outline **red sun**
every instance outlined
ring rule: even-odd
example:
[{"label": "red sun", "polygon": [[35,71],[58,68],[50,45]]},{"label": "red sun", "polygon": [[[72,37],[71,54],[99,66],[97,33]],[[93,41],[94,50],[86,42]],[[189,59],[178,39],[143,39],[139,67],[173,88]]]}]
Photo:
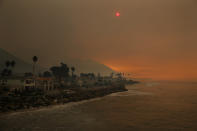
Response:
[{"label": "red sun", "polygon": [[116,17],[118,17],[120,16],[120,12],[116,12],[115,16],[116,14]]}]

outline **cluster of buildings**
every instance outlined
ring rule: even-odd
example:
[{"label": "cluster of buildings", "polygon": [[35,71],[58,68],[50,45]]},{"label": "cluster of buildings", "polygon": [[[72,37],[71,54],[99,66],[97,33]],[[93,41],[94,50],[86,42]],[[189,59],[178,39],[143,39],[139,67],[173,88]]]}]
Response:
[{"label": "cluster of buildings", "polygon": [[55,86],[53,78],[47,77],[35,77],[31,76],[33,77],[16,76],[12,76],[8,77],[1,77],[0,80],[0,87],[6,87],[10,89],[8,90],[17,90],[21,91],[24,90],[28,90],[32,89],[37,88],[45,90],[53,90]]},{"label": "cluster of buildings", "polygon": [[73,79],[72,78],[70,79],[58,81],[56,78],[52,77],[42,77],[26,76],[14,76],[4,77],[0,77],[0,87],[6,87],[10,89],[8,90],[20,90],[18,91],[34,89],[36,88],[41,89],[45,91],[48,91],[56,89],[58,87],[60,87],[60,83],[61,84],[66,87],[67,85],[68,87],[73,84],[79,87],[92,87],[95,85],[104,85],[109,84],[118,80],[120,78],[114,78],[110,76],[103,77],[99,76],[94,76],[94,74],[93,73],[90,73],[86,74],[81,74],[80,76]]}]

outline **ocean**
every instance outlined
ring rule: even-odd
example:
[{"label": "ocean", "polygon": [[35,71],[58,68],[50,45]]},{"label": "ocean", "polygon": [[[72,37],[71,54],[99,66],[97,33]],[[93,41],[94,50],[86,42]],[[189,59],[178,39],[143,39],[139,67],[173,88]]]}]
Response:
[{"label": "ocean", "polygon": [[4,114],[0,116],[0,131],[142,131],[172,131],[179,131],[183,130],[188,131],[197,130],[197,83],[181,82],[144,82],[139,84],[127,86],[128,91],[126,92],[115,93],[101,98],[97,98],[89,100],[50,107],[35,110],[19,112]]}]

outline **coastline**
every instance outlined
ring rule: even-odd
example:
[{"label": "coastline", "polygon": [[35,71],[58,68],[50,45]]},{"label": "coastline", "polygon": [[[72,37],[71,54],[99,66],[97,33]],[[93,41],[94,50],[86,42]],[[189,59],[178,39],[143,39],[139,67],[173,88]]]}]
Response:
[{"label": "coastline", "polygon": [[[80,101],[74,102],[63,103],[55,104],[47,106],[33,107],[28,109],[24,109],[13,111],[4,112],[0,112],[0,116],[13,115],[20,113],[31,112],[38,111],[47,110],[59,108],[71,107],[77,105],[92,101],[99,100],[105,97],[106,96],[111,95],[109,94],[107,95],[106,95],[102,97],[97,97],[90,99],[85,99]],[[116,93],[118,92],[113,92]]]},{"label": "coastline", "polygon": [[[126,85],[119,84],[121,85],[117,85],[101,87],[93,88],[95,87],[89,88],[77,88],[72,89],[73,93],[60,93],[55,96],[48,96],[47,100],[51,102],[47,103],[46,104],[45,99],[41,99],[41,98],[35,101],[38,102],[38,101],[41,103],[27,103],[29,104],[14,103],[14,105],[8,103],[5,107],[1,108],[0,113],[0,115],[4,115],[9,114],[21,112],[32,111],[43,109],[48,109],[57,106],[64,106],[67,104],[82,102],[88,100],[88,101],[91,100],[104,97],[113,93],[120,92],[128,91],[125,86]],[[137,83],[132,83],[135,84]]]}]

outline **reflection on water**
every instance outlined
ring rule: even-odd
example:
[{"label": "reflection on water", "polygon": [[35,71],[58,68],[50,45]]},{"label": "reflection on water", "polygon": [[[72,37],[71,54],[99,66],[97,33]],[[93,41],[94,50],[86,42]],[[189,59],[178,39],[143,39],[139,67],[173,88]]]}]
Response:
[{"label": "reflection on water", "polygon": [[72,131],[101,131],[99,130],[105,131],[114,130],[112,131],[149,130],[197,130],[197,83],[180,83],[154,82],[152,83],[144,83],[130,86],[126,87],[130,90],[128,92],[124,92],[116,93],[110,95],[102,98],[93,99],[89,101],[86,101],[57,106],[50,108],[40,109],[40,110],[16,113],[5,115],[0,116],[0,131],[10,131],[14,130],[19,131],[63,131],[67,130]]}]

